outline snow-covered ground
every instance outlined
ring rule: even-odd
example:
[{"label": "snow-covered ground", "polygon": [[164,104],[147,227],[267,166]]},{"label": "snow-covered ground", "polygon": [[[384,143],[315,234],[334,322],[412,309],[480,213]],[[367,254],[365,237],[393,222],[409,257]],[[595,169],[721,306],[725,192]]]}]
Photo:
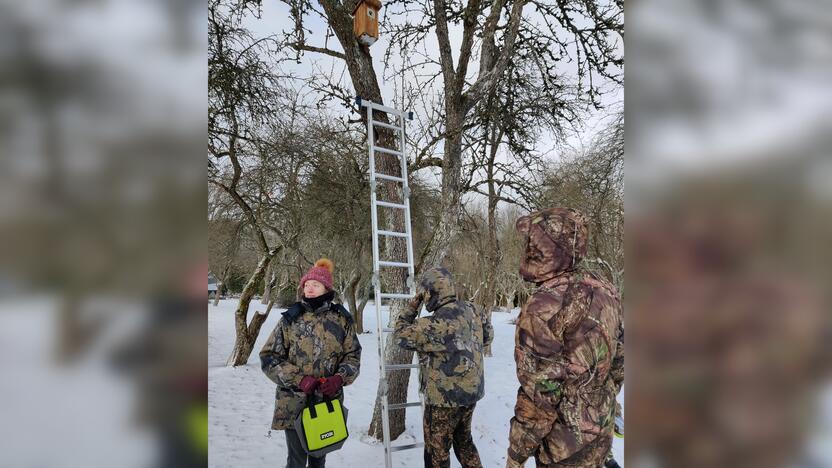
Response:
[{"label": "snow-covered ground", "polygon": [[[275,385],[260,371],[258,353],[284,310],[274,310],[264,325],[247,366],[229,368],[224,365],[234,343],[234,309],[238,300],[230,299],[208,307],[209,354],[209,466],[219,468],[272,468],[284,466],[287,453],[282,431],[270,431]],[[508,322],[517,315],[518,309],[511,314],[493,313],[494,334],[493,356],[485,359],[486,395],[477,405],[473,423],[473,436],[485,468],[505,467],[509,427],[518,386],[513,357],[514,326]],[[372,332],[359,335],[363,349],[360,375],[354,384],[345,388],[345,406],[350,409],[348,424],[350,436],[343,448],[327,456],[327,465],[334,467],[384,467],[383,449],[380,443],[366,436],[372,414],[379,376],[375,310],[370,302],[364,312],[364,327]],[[407,444],[422,440],[421,410],[417,407],[407,409],[406,431],[394,444]],[[393,453],[395,466],[418,467],[423,465],[421,448]],[[408,401],[418,401],[418,383],[413,375],[410,382]],[[623,465],[623,441],[615,438],[613,449],[617,460]],[[253,302],[252,311],[266,309],[258,302]],[[451,453],[452,467],[460,466]],[[533,467],[535,462],[529,461],[526,466]],[[383,321],[388,319],[383,308]]]},{"label": "snow-covered ground", "polygon": [[130,379],[114,372],[110,354],[114,346],[134,329],[133,318],[142,318],[135,306],[119,301],[103,302],[108,309],[131,312],[109,317],[111,325],[96,343],[71,364],[57,365],[54,359],[56,329],[61,323],[59,315],[61,300],[56,297],[21,297],[0,299],[0,416],[0,467],[55,467],[66,468],[108,466],[135,468],[151,466],[159,454],[154,435],[135,424],[135,387]]}]

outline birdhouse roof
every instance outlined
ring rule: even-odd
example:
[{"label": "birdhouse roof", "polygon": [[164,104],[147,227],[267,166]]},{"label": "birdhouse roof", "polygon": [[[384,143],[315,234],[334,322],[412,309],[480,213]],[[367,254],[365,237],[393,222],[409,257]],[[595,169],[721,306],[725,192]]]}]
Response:
[{"label": "birdhouse roof", "polygon": [[357,10],[362,3],[365,3],[376,10],[380,10],[382,6],[381,0],[359,0],[356,4],[352,12],[353,16]]}]

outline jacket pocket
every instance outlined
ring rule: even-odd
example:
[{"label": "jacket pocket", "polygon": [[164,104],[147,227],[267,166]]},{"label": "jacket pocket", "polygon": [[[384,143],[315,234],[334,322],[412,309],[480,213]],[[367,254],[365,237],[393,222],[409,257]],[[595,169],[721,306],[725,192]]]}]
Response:
[{"label": "jacket pocket", "polygon": [[305,402],[305,395],[301,392],[295,392],[288,388],[284,387],[278,387],[276,393],[276,397],[274,418],[275,422],[285,423],[294,421],[303,409]]}]

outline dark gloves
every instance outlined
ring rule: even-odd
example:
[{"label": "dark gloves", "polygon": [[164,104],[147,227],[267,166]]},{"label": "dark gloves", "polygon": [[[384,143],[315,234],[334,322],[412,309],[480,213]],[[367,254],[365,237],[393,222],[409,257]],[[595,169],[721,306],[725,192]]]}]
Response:
[{"label": "dark gloves", "polygon": [[417,294],[416,294],[412,300],[408,303],[408,308],[412,310],[416,310],[417,314],[420,309],[424,298],[424,294],[421,292]]},{"label": "dark gloves", "polygon": [[407,309],[400,314],[400,318],[410,323],[412,323],[419,314],[424,297],[424,294],[421,292],[416,294],[414,298],[407,304]]},{"label": "dark gloves", "polygon": [[324,396],[329,397],[333,397],[340,391],[343,386],[343,380],[341,376],[336,374],[323,380],[320,385],[320,389]]},{"label": "dark gloves", "polygon": [[320,378],[320,379],[307,375],[302,378],[299,384],[299,387],[305,394],[310,395],[318,388],[324,396],[331,397],[337,394],[343,386],[343,378],[339,375],[334,375],[328,378]]},{"label": "dark gloves", "polygon": [[299,384],[299,388],[306,394],[308,395],[312,394],[319,385],[319,381],[315,378],[307,375],[302,378]]}]

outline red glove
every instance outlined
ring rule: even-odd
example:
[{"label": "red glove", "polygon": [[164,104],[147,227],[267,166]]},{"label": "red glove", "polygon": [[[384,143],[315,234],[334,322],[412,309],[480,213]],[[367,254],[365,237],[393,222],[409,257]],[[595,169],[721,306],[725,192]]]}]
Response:
[{"label": "red glove", "polygon": [[315,378],[307,375],[302,378],[299,384],[299,388],[307,395],[312,394],[319,385],[319,381]]},{"label": "red glove", "polygon": [[343,386],[343,380],[341,376],[337,374],[325,379],[320,386],[321,392],[327,397],[332,397],[340,391]]}]

